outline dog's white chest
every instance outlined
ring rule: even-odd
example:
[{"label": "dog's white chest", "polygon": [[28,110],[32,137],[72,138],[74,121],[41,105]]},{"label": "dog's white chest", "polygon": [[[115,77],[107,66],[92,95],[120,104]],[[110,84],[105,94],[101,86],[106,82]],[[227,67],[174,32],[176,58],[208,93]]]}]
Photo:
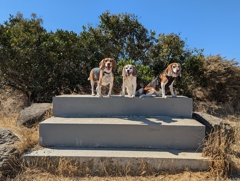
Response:
[{"label": "dog's white chest", "polygon": [[130,76],[126,78],[125,81],[125,85],[131,86],[132,85],[136,84],[136,77],[134,76]]},{"label": "dog's white chest", "polygon": [[102,79],[102,85],[108,85],[111,81],[112,83],[112,73],[108,74],[105,74]]}]

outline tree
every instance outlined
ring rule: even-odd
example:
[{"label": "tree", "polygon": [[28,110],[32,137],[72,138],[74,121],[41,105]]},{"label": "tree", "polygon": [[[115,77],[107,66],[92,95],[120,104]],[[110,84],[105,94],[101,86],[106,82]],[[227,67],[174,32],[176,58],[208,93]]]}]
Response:
[{"label": "tree", "polygon": [[45,38],[46,34],[46,30],[41,26],[42,19],[38,18],[33,13],[30,20],[24,19],[22,14],[18,13],[15,17],[11,15],[9,21],[5,21],[4,24],[6,26],[1,25],[0,52],[1,56],[0,65],[1,77],[5,78],[4,79],[4,84],[24,92],[30,96],[34,90],[42,88],[38,81],[38,76],[40,76],[39,69],[39,58],[42,59],[44,57],[42,53],[41,43]]},{"label": "tree", "polygon": [[46,30],[42,27],[42,19],[38,18],[34,13],[30,19],[24,19],[22,14],[18,13],[16,17],[11,15],[8,21],[4,22],[4,25],[1,25],[0,30],[1,35],[0,42],[0,72],[3,79],[3,84],[22,91],[28,95],[30,100],[35,102],[50,101],[52,100],[52,96],[64,93],[72,92],[76,89],[78,84],[85,83],[86,85],[87,79],[86,75],[87,71],[86,68],[87,64],[84,63],[85,57],[83,51],[79,51],[83,48],[79,42],[79,38],[76,33],[59,30],[55,33],[51,32],[47,34]]},{"label": "tree", "polygon": [[80,35],[82,39],[83,37],[89,48],[88,49],[92,49],[92,54],[103,58],[106,57],[111,57],[117,59],[115,60],[122,59],[130,59],[134,61],[145,61],[148,59],[147,54],[148,50],[153,44],[153,38],[156,33],[152,31],[149,33],[147,29],[142,26],[139,22],[137,16],[130,14],[125,14],[121,13],[116,15],[109,12],[104,12],[100,17],[100,24],[95,28],[89,26],[86,31],[86,26],[84,30]]}]

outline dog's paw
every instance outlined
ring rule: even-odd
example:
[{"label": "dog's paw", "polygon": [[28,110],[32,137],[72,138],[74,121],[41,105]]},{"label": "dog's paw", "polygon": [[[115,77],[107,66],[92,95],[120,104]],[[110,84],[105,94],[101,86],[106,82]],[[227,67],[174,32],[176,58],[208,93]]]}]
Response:
[{"label": "dog's paw", "polygon": [[98,95],[98,97],[104,97],[102,95]]},{"label": "dog's paw", "polygon": [[92,94],[90,95],[95,96],[95,94]]},{"label": "dog's paw", "polygon": [[166,96],[162,96],[162,98],[166,99],[168,97]]},{"label": "dog's paw", "polygon": [[136,96],[134,95],[130,96],[133,98]]},{"label": "dog's paw", "polygon": [[174,98],[178,97],[176,95],[172,95],[173,99]]},{"label": "dog's paw", "polygon": [[111,95],[109,94],[105,97],[111,97]]},{"label": "dog's paw", "polygon": [[122,93],[121,97],[125,97],[124,93],[123,95]]}]

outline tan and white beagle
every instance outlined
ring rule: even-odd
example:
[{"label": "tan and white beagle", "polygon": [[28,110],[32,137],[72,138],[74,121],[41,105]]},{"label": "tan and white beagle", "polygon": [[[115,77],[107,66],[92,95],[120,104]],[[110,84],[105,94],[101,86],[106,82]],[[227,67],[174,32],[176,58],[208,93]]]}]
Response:
[{"label": "tan and white beagle", "polygon": [[142,90],[142,95],[139,97],[150,96],[154,95],[158,96],[162,95],[163,98],[167,98],[165,88],[169,86],[172,97],[176,97],[173,90],[173,85],[176,77],[180,76],[181,78],[181,65],[178,63],[171,63],[163,72],[152,81]]},{"label": "tan and white beagle", "polygon": [[122,95],[124,98],[125,94],[125,89],[127,89],[128,96],[133,97],[135,97],[136,92],[137,80],[137,68],[134,66],[130,64],[129,64],[125,66],[124,66],[122,70],[123,83],[122,84]]},{"label": "tan and white beagle", "polygon": [[92,93],[93,97],[95,95],[94,90],[94,84],[97,83],[96,91],[98,96],[101,97],[102,97],[102,95],[101,90],[102,86],[107,86],[109,83],[109,91],[107,97],[109,97],[111,96],[112,86],[113,88],[114,75],[112,71],[112,70],[116,70],[117,65],[115,60],[112,58],[105,58],[99,63],[99,67],[95,68],[92,69],[89,76],[88,80],[90,80]]}]

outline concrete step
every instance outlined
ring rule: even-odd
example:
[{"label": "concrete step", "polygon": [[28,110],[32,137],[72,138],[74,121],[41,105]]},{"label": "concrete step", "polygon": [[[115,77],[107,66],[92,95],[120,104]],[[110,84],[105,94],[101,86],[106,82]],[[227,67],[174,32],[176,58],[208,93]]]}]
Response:
[{"label": "concrete step", "polygon": [[166,98],[156,97],[138,98],[134,98],[117,96],[113,96],[109,98],[104,97],[100,98],[95,96],[87,95],[62,95],[60,96],[53,97],[53,112],[54,116],[59,117],[94,117],[117,116],[159,116],[182,117],[191,118],[192,114],[192,99],[187,97],[179,96],[175,98],[170,97]]},{"label": "concrete step", "polygon": [[112,170],[121,168],[125,170],[132,170],[132,171],[141,169],[141,166],[148,166],[148,168],[152,168],[158,170],[182,170],[187,169],[200,171],[209,169],[209,158],[204,157],[199,153],[193,151],[175,150],[155,150],[133,149],[87,149],[59,147],[60,148],[47,148],[31,152],[24,155],[24,160],[30,167],[31,163],[37,165],[50,165],[51,161],[56,166],[61,160],[72,161],[75,166],[79,164],[79,168],[82,168],[84,166],[89,168],[93,172],[97,170],[106,169],[110,167]]},{"label": "concrete step", "polygon": [[193,119],[187,118],[174,118],[159,116],[155,116],[151,117],[116,117],[94,118],[75,118],[53,117],[46,120],[40,123],[39,132],[39,141],[41,146],[69,146],[85,148],[95,148],[102,147],[107,148],[111,147],[116,148],[161,148],[184,149],[198,149],[202,144],[203,139],[205,135],[205,126]]}]

